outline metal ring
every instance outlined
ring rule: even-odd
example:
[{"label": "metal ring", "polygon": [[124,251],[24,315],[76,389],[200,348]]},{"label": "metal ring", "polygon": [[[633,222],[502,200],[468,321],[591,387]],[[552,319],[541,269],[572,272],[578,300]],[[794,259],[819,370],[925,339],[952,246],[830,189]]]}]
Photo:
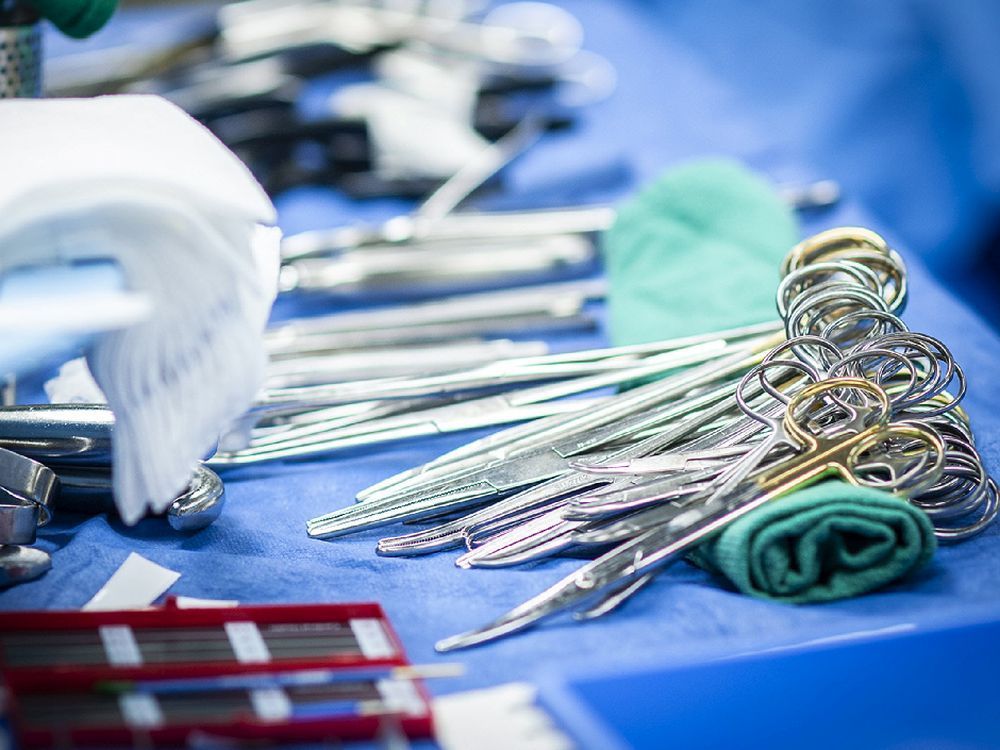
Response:
[{"label": "metal ring", "polygon": [[58,480],[55,473],[43,464],[9,450],[0,448],[0,488],[17,498],[37,507],[39,527],[51,521],[51,501],[58,487]]}]

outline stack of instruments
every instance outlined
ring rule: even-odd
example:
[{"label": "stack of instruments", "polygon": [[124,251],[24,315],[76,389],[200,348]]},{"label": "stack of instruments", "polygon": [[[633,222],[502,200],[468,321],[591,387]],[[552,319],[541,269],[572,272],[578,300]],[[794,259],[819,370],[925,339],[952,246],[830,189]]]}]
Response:
[{"label": "stack of instruments", "polygon": [[650,381],[586,403],[584,408],[540,418],[494,434],[361,491],[357,504],[309,521],[310,536],[327,538],[393,523],[435,518],[436,526],[379,541],[380,555],[417,555],[449,548],[466,548],[456,562],[463,567],[497,567],[524,563],[575,548],[591,548],[602,553],[574,574],[485,627],[439,643],[441,651],[468,646],[518,631],[552,614],[572,609],[585,619],[611,611],[672,562],[758,506],[828,476],[894,493],[928,513],[940,541],[959,541],[979,533],[998,515],[997,489],[977,453],[967,415],[959,405],[967,389],[963,371],[942,341],[908,329],[899,317],[907,298],[906,270],[900,256],[874,232],[847,227],[823,232],[797,245],[785,259],[776,298],[781,323],[646,346],[642,358],[595,385]]}]

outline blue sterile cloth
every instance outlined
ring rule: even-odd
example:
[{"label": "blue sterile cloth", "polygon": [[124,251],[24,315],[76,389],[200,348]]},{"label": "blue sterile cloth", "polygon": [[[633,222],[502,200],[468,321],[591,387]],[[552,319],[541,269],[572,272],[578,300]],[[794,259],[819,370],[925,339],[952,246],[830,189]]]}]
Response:
[{"label": "blue sterile cloth", "polygon": [[[462,571],[454,567],[452,551],[417,559],[379,558],[373,553],[378,531],[322,543],[305,537],[304,520],[350,503],[356,491],[405,467],[425,461],[484,433],[477,432],[337,454],[325,460],[249,467],[224,473],[230,501],[214,526],[191,536],[178,535],[156,520],[128,529],[103,517],[62,516],[40,532],[41,545],[53,553],[53,570],[40,581],[0,593],[0,608],[80,607],[132,550],[182,573],[173,593],[261,602],[376,600],[383,604],[414,661],[460,660],[469,666],[467,676],[430,685],[438,693],[532,677],[540,669],[558,670],[584,661],[609,671],[654,659],[811,640],[914,623],[939,623],[975,616],[1000,619],[1000,530],[995,526],[973,541],[940,549],[935,559],[914,578],[873,595],[818,606],[792,607],[749,598],[720,588],[709,574],[682,563],[667,571],[618,613],[584,626],[561,621],[494,644],[441,657],[432,652],[434,640],[486,622],[580,566],[580,560],[560,559],[515,569]],[[970,379],[967,405],[987,467],[1000,474],[1000,384],[996,379],[1000,342],[988,326],[935,281],[904,239],[924,240],[941,220],[955,226],[984,217],[958,202],[926,205],[937,179],[954,184],[935,142],[918,140],[931,131],[925,117],[918,133],[910,111],[893,105],[892,65],[877,56],[850,57],[853,46],[833,51],[849,59],[854,78],[823,67],[832,53],[820,32],[796,36],[777,11],[768,11],[766,24],[745,18],[756,6],[711,4],[717,11],[692,9],[699,3],[655,4],[598,0],[568,4],[586,27],[588,47],[609,57],[619,70],[620,87],[612,99],[586,110],[574,131],[548,137],[509,170],[507,207],[619,199],[681,159],[714,154],[736,156],[778,181],[797,182],[830,177],[843,181],[849,197],[837,210],[807,219],[805,232],[843,224],[868,224],[901,248],[910,269],[912,301],[904,317],[911,327],[946,340]],[[278,199],[282,225],[289,232],[393,215],[407,205],[393,199],[357,205],[328,190],[298,189]],[[724,67],[715,60],[734,27],[756,29],[761,36],[749,50],[790,57],[790,79],[754,73],[755,64]],[[845,148],[861,117],[874,114],[886,145],[903,139],[919,153],[899,148],[880,159],[860,148]],[[886,90],[831,119],[832,98],[845,97],[867,64]],[[597,335],[552,339],[560,347],[603,344]],[[804,97],[793,106],[783,91],[793,84]],[[866,6],[874,19],[892,15],[880,5]],[[323,92],[318,84],[306,96],[314,105]],[[114,33],[118,18],[97,39]],[[918,159],[921,144],[934,156]],[[696,19],[717,13],[704,27]],[[283,302],[278,313],[288,314],[293,306]],[[903,196],[887,192],[891,180]],[[676,20],[681,7],[692,17]]]}]

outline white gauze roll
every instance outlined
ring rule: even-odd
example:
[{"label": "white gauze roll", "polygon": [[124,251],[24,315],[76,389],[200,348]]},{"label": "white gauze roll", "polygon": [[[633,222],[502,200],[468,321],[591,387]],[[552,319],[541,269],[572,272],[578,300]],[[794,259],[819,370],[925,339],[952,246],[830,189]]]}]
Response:
[{"label": "white gauze roll", "polygon": [[[96,100],[49,101],[55,120],[37,106],[30,109],[28,118],[54,135],[62,118],[73,133],[88,129],[92,137],[77,149],[49,149],[29,138],[45,168],[23,182],[21,193],[0,190],[0,270],[18,265],[109,258],[120,264],[128,289],[144,293],[154,305],[152,318],[131,328],[103,335],[87,355],[89,366],[116,417],[113,446],[115,502],[125,523],[135,523],[147,510],[162,511],[186,485],[195,462],[210,452],[220,430],[251,404],[263,380],[265,357],[261,335],[274,294],[278,258],[277,231],[261,236],[260,224],[274,221],[273,207],[242,164],[198,124],[171,105],[152,97],[106,97]],[[64,150],[68,170],[51,164]],[[0,105],[0,145],[5,128],[5,105]]]}]

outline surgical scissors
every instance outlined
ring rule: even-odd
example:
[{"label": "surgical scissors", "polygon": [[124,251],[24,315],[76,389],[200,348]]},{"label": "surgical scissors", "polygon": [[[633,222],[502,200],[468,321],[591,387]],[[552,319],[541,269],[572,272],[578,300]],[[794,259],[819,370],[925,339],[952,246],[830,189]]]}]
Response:
[{"label": "surgical scissors", "polygon": [[848,226],[807,239],[788,254],[777,296],[783,336],[772,338],[752,357],[752,348],[610,397],[581,413],[543,419],[492,435],[359,492],[359,504],[307,523],[311,536],[331,536],[392,522],[445,517],[436,526],[379,541],[379,555],[413,555],[461,545],[468,549],[456,561],[460,567],[513,565],[552,555],[574,546],[615,545],[612,550],[484,628],[441,641],[439,649],[461,648],[514,632],[568,608],[580,619],[598,617],[621,605],[666,565],[740,516],[792,490],[828,476],[898,494],[929,513],[937,538],[953,542],[981,532],[1000,512],[997,487],[984,468],[960,403],[967,389],[964,373],[945,345],[933,337],[909,331],[898,316],[907,300],[906,270],[900,257],[876,234]]},{"label": "surgical scissors", "polygon": [[[410,484],[403,490],[378,499],[369,497],[364,502],[309,521],[306,526],[310,536],[325,538],[398,520],[412,519],[483,501],[561,474],[567,469],[566,459],[584,452],[599,450],[638,428],[663,417],[645,413],[649,407],[726,377],[743,369],[747,362],[773,345],[773,336],[765,335],[741,344],[731,345],[716,351],[717,356],[703,364],[629,391],[586,411],[559,418],[524,436],[491,459],[488,451],[481,467],[474,469],[463,468],[454,474],[422,479],[423,485]],[[661,364],[640,366],[629,373],[629,379],[654,375],[685,364],[684,360],[668,360]],[[634,415],[639,422],[623,424],[624,419]]]},{"label": "surgical scissors", "polygon": [[[585,606],[604,595],[609,587],[616,590],[672,563],[695,544],[700,543],[737,518],[782,495],[832,475],[856,485],[871,485],[911,494],[932,485],[940,477],[945,461],[945,445],[937,433],[922,424],[889,422],[890,400],[880,387],[864,379],[834,378],[806,386],[789,402],[783,423],[786,432],[798,445],[796,456],[777,462],[741,485],[738,491],[705,504],[691,504],[665,525],[658,525],[609,551],[547,590],[484,627],[440,641],[436,650],[447,651],[471,646],[519,631],[566,609]],[[869,476],[862,470],[865,455],[874,450],[885,450],[902,459],[890,479]],[[806,420],[816,401],[832,402],[844,412],[841,420],[827,425],[819,434],[814,433]],[[849,394],[869,397],[863,406],[847,406]],[[905,451],[888,447],[900,441],[907,446]]]}]

